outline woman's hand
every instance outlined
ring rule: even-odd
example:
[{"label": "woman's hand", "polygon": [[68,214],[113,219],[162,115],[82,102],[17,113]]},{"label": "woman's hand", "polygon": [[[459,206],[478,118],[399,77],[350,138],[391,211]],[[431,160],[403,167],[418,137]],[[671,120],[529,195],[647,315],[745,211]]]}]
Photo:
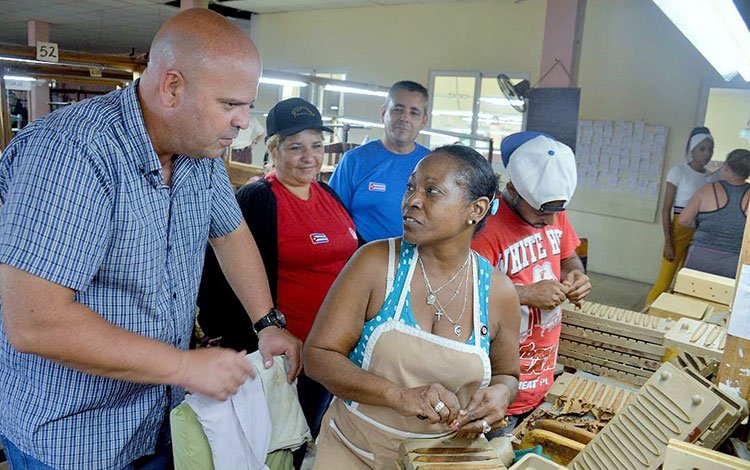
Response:
[{"label": "woman's hand", "polygon": [[460,404],[456,395],[448,390],[443,386],[439,384],[433,384],[424,386],[405,389],[401,390],[392,408],[401,415],[406,416],[413,416],[427,421],[433,424],[440,423],[449,423],[454,421],[459,417]]},{"label": "woman's hand", "polygon": [[665,241],[663,251],[663,256],[667,261],[672,262],[673,262],[675,258],[675,253],[673,241],[669,240]]},{"label": "woman's hand", "polygon": [[459,412],[459,416],[456,422],[451,422],[451,427],[457,431],[473,433],[481,433],[486,432],[485,423],[493,429],[500,427],[504,419],[505,413],[510,403],[511,395],[510,389],[505,384],[497,384],[486,388],[478,390],[472,397],[465,409]]}]

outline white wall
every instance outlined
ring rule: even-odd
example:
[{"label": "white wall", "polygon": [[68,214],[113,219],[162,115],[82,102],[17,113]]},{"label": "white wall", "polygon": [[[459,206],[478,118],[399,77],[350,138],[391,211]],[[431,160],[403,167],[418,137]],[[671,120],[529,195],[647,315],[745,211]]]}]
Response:
[{"label": "white wall", "polygon": [[[588,0],[583,38],[579,85],[582,89],[581,119],[607,119],[644,120],[650,123],[667,125],[669,129],[664,174],[673,166],[684,161],[684,149],[690,130],[694,127],[702,81],[718,75],[650,0]],[[652,282],[656,279],[662,250],[663,237],[660,219],[663,186],[655,223],[645,223],[585,213],[572,213],[571,218],[579,235],[589,237],[589,268],[594,271],[607,273],[631,279]]]},{"label": "white wall", "polygon": [[749,126],[748,121],[750,117],[750,89],[722,89],[712,88],[709,93],[705,121],[706,126],[710,129],[715,140],[715,146],[713,159],[719,161],[725,161],[727,154],[736,148],[750,148],[750,141],[740,137],[739,132]]},{"label": "white wall", "polygon": [[[269,69],[318,68],[345,69],[350,80],[388,85],[399,79],[412,79],[427,85],[430,70],[495,70],[530,74],[532,85],[538,80],[546,7],[545,0],[494,0],[342,9],[259,15],[253,34],[264,58],[264,67]],[[587,0],[578,85],[582,88],[581,119],[611,119],[640,120],[669,126],[666,169],[683,161],[684,144],[696,118],[702,81],[715,79],[717,74],[650,0]],[[660,259],[662,240],[661,225],[571,211],[571,218],[579,235],[589,239],[589,268],[594,271],[647,282],[655,280]],[[376,118],[380,104],[361,103],[362,108],[347,108],[347,114],[372,113]]]}]

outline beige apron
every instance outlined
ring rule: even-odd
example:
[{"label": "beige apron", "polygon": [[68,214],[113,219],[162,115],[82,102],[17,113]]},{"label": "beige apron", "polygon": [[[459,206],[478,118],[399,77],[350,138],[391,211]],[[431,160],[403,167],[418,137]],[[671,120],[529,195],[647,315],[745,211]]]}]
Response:
[{"label": "beige apron", "polygon": [[[474,344],[463,343],[436,335],[400,321],[415,268],[418,252],[415,248],[394,316],[380,325],[372,332],[366,347],[363,369],[406,387],[416,387],[438,382],[457,395],[462,406],[466,406],[475,391],[488,385],[492,375],[488,354],[480,345],[479,297],[476,254],[472,256],[473,284],[473,312]],[[346,402],[336,397],[323,418],[314,470],[364,469],[393,470],[400,442],[408,438],[435,438],[454,434],[447,424],[432,424],[414,417],[405,417],[386,407]]]}]

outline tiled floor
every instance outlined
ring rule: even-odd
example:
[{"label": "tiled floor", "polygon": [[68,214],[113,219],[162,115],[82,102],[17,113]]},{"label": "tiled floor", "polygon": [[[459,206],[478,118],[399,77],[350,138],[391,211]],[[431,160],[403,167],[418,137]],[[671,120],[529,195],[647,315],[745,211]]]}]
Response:
[{"label": "tiled floor", "polygon": [[591,301],[626,309],[640,311],[644,306],[645,299],[651,287],[651,284],[628,280],[608,275],[590,272],[588,274],[592,285],[592,289],[587,299]]}]

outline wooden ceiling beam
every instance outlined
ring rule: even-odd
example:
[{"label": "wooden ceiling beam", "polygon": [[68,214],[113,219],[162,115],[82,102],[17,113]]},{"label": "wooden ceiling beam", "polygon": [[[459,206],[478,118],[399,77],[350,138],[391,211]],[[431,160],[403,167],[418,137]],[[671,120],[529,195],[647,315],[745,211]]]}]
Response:
[{"label": "wooden ceiling beam", "polygon": [[30,63],[12,63],[4,63],[5,73],[11,75],[32,75],[37,78],[41,78],[42,75],[47,76],[63,76],[86,77],[113,79],[122,82],[133,80],[132,73],[124,70],[100,69],[101,77],[91,74],[91,69],[97,69],[97,67],[86,68],[80,67],[72,67]]},{"label": "wooden ceiling beam", "polygon": [[[102,66],[125,70],[132,72],[142,72],[145,68],[147,63],[147,59],[143,57],[133,57],[126,55],[120,55],[88,53],[64,50],[59,50],[59,63],[84,64]],[[36,48],[33,46],[25,46],[4,44],[0,44],[0,56],[36,60]]]}]

